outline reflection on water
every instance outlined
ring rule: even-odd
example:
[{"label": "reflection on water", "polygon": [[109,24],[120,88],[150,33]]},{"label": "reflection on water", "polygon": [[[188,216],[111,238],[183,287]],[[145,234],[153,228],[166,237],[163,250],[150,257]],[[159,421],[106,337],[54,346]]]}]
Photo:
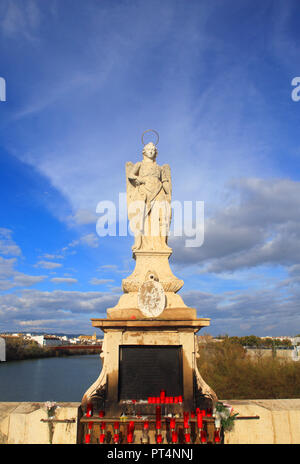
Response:
[{"label": "reflection on water", "polygon": [[0,362],[0,401],[12,401],[16,402],[23,401],[33,401],[42,402],[50,400],[55,401],[69,401],[80,402],[84,393],[94,381],[98,378],[102,365],[99,355],[86,355],[82,356],[75,356],[56,358],[48,358],[20,361]]}]

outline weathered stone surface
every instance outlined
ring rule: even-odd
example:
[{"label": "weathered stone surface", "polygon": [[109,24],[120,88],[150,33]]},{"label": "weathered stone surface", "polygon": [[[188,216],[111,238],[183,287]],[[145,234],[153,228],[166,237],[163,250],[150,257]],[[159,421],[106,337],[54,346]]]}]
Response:
[{"label": "weathered stone surface", "polygon": [[232,431],[225,433],[225,444],[300,444],[300,432],[299,428],[300,414],[300,399],[283,399],[281,400],[243,400],[245,401],[231,400],[227,401],[233,406],[235,412],[238,412],[240,416],[259,416],[259,419],[243,420],[237,420]]},{"label": "weathered stone surface", "polygon": [[148,280],[142,284],[138,292],[138,306],[142,313],[147,317],[156,317],[160,315],[163,311],[165,307],[166,301],[166,297],[162,285],[158,282],[154,280]]},{"label": "weathered stone surface", "polygon": [[53,423],[53,434],[50,435],[48,423],[41,421],[48,418],[47,412],[44,403],[39,403],[24,402],[20,403],[0,403],[0,443],[5,444],[76,444],[77,440],[77,429],[79,409],[80,403],[57,403],[57,407],[54,418],[62,420],[67,419],[74,419],[74,422],[70,423],[65,422],[59,423]]}]

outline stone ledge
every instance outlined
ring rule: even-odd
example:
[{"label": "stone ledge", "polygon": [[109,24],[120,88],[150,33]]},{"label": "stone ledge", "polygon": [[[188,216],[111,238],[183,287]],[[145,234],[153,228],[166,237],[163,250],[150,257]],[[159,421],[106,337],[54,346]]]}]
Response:
[{"label": "stone ledge", "polygon": [[210,319],[206,318],[191,320],[186,320],[154,319],[149,318],[147,319],[138,319],[126,320],[122,319],[118,320],[114,319],[99,319],[93,318],[91,320],[93,326],[102,329],[100,330],[111,329],[132,329],[155,330],[165,330],[180,329],[191,329],[196,332],[202,328],[210,325]]},{"label": "stone ledge", "polygon": [[[300,399],[287,399],[271,400],[258,399],[256,400],[221,400],[229,403],[240,416],[259,416],[259,419],[251,420],[236,420],[233,431],[225,433],[225,444],[300,444]],[[0,402],[0,443],[18,444],[49,444],[47,424],[39,420],[46,417],[43,403],[17,402]],[[73,444],[77,442],[77,428],[81,418],[79,402],[58,403],[57,417],[61,419],[71,419],[76,418],[76,424],[56,424],[53,437],[53,444]],[[12,426],[14,422],[18,429]]]}]

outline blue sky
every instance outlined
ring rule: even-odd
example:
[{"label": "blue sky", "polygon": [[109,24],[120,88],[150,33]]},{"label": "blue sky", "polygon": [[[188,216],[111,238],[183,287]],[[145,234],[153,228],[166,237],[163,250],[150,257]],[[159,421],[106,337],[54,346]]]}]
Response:
[{"label": "blue sky", "polygon": [[172,165],[173,200],[205,201],[205,239],[202,248],[185,248],[184,237],[169,240],[173,250],[171,265],[174,273],[186,283],[180,292],[185,302],[198,310],[199,317],[211,317],[210,334],[292,335],[300,333],[300,161],[299,137],[300,103],[292,99],[292,79],[300,74],[299,2],[290,0],[263,1],[169,0],[160,1],[38,0],[2,0],[0,7],[0,76],[6,80],[6,102],[0,102],[1,183],[0,260],[0,331],[93,332],[90,317],[105,317],[107,308],[115,305],[120,295],[121,279],[129,275],[134,266],[131,256],[132,237],[99,237],[96,232],[96,206],[100,200],[117,201],[119,192],[125,192],[125,163],[141,159],[141,133],[148,128],[156,129],[160,135],[158,162]]}]

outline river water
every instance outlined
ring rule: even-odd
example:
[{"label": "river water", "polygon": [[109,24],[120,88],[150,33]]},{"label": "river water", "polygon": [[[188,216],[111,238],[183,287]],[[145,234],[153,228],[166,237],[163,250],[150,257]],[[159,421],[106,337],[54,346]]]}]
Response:
[{"label": "river water", "polygon": [[90,355],[46,358],[16,361],[0,362],[0,402],[43,402],[47,401],[66,402],[80,402],[84,393],[99,376],[102,366],[99,354],[95,355]]}]

